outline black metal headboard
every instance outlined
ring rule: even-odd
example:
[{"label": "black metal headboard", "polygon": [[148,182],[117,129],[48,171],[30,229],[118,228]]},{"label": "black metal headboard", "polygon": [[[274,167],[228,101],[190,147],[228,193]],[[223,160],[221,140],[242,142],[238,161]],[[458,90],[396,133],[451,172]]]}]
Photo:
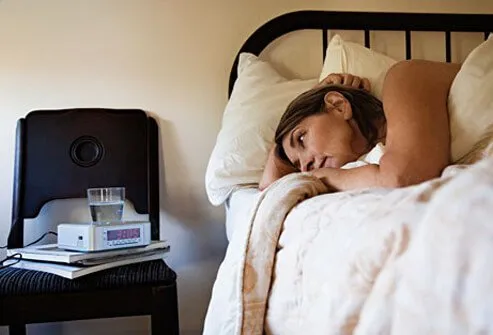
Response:
[{"label": "black metal headboard", "polygon": [[370,47],[370,31],[384,30],[391,31],[405,31],[406,58],[411,59],[411,31],[433,31],[444,32],[445,42],[446,62],[451,61],[451,32],[482,32],[486,38],[493,29],[493,14],[431,14],[409,13],[378,13],[356,12],[310,11],[298,11],[281,15],[269,21],[260,27],[248,38],[239,51],[236,57],[230,74],[229,87],[229,95],[231,94],[237,75],[237,69],[239,54],[243,52],[253,53],[258,56],[266,46],[276,39],[286,34],[297,30],[312,29],[322,30],[322,50],[324,58],[328,42],[327,31],[332,29],[345,30],[364,30],[364,41],[366,47]]}]

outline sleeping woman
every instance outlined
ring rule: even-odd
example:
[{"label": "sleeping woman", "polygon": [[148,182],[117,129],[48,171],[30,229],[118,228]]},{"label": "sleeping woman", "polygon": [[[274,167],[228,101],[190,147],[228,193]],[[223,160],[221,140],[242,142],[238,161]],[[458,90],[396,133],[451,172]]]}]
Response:
[{"label": "sleeping woman", "polygon": [[[416,60],[397,62],[387,73],[384,84],[382,102],[371,95],[369,81],[349,74],[331,74],[315,87],[299,96],[290,103],[281,119],[275,134],[275,146],[271,151],[259,186],[262,190],[279,178],[289,173],[302,171],[310,173],[319,178],[332,189],[343,191],[357,188],[378,187],[404,187],[437,177],[450,162],[450,136],[447,103],[448,93],[452,82],[460,68],[460,64],[455,64]],[[371,164],[350,169],[340,169],[347,163],[354,161],[371,150],[380,141],[385,147],[385,152],[381,158],[379,165]]]}]

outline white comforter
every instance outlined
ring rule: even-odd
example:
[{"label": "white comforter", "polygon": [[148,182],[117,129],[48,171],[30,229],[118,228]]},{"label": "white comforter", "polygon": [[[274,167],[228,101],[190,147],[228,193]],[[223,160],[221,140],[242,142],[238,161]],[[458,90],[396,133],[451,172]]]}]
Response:
[{"label": "white comforter", "polygon": [[462,171],[456,171],[417,186],[394,190],[378,189],[328,194],[320,181],[302,174],[289,175],[274,184],[263,193],[251,217],[238,221],[225,258],[218,272],[205,322],[204,334],[284,334],[442,334],[493,333],[493,159],[487,159]]}]

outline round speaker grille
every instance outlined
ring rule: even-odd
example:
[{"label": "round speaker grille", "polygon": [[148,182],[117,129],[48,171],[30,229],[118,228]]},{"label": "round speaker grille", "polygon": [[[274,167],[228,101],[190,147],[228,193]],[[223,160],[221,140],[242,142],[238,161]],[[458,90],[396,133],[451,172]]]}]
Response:
[{"label": "round speaker grille", "polygon": [[89,136],[82,136],[77,139],[73,142],[71,146],[70,153],[72,159],[74,163],[82,167],[87,167],[92,166],[96,164],[102,159],[104,150],[102,145],[100,141],[93,137]]}]

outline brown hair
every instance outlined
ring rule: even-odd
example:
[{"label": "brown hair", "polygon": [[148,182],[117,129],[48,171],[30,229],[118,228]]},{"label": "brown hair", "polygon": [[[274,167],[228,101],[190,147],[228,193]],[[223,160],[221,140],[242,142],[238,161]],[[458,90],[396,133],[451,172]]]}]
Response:
[{"label": "brown hair", "polygon": [[379,121],[385,121],[382,102],[365,90],[337,85],[324,85],[326,86],[317,87],[303,93],[296,98],[289,104],[280,121],[275,133],[276,153],[282,160],[289,161],[282,147],[283,138],[299,124],[305,118],[325,111],[325,95],[332,90],[340,93],[350,102],[352,109],[352,117],[356,122],[362,134],[368,142],[370,148],[377,144],[378,136],[378,129],[375,123]]}]

